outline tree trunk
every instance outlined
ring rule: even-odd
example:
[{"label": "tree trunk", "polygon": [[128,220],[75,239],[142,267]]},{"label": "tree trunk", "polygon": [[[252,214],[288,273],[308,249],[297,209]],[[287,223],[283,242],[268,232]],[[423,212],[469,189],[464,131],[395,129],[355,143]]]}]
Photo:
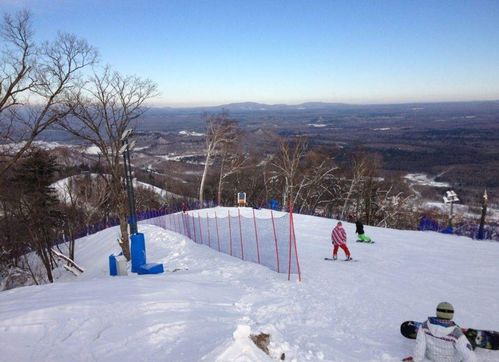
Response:
[{"label": "tree trunk", "polygon": [[340,215],[340,220],[344,220],[344,215],[348,205],[349,200],[353,191],[355,184],[355,178],[353,178],[346,198]]},{"label": "tree trunk", "polygon": [[48,282],[53,283],[52,265],[51,262],[50,251],[46,249],[41,241],[38,242],[39,248],[39,255],[46,270],[47,274]]},{"label": "tree trunk", "polygon": [[209,165],[209,161],[211,157],[211,151],[209,150],[208,149],[204,169],[200,185],[199,196],[200,207],[202,207],[204,199],[203,197],[204,191],[204,186],[206,179],[207,174]]},{"label": "tree trunk", "polygon": [[69,247],[68,254],[70,259],[73,260],[74,260],[75,256],[75,244],[74,231],[74,227],[71,222],[68,226]]},{"label": "tree trunk", "polygon": [[119,208],[119,220],[121,236],[119,243],[123,253],[128,262],[131,258],[130,249],[129,237],[127,217],[128,215],[125,209],[121,206]]},{"label": "tree trunk", "polygon": [[477,235],[477,239],[482,240],[485,238],[484,232],[485,220],[487,212],[487,210],[488,202],[486,190],[484,193],[482,206],[480,223],[479,225],[479,229]]},{"label": "tree trunk", "polygon": [[285,212],[286,211],[287,201],[288,203],[288,198],[289,186],[287,180],[286,181],[284,191],[282,197],[282,204],[281,211]]},{"label": "tree trunk", "polygon": [[24,259],[24,262],[26,266],[27,266],[31,276],[33,280],[36,285],[39,285],[39,283],[33,271],[25,254],[23,255]]},{"label": "tree trunk", "polygon": [[220,172],[218,185],[217,196],[217,200],[218,206],[221,206],[221,199],[223,180],[223,172],[225,160],[225,158],[224,156],[221,160]]},{"label": "tree trunk", "polygon": [[[128,262],[131,259],[129,237],[128,224],[128,220],[129,212],[127,202],[127,196],[124,190],[123,191],[123,186],[120,180],[120,172],[117,167],[112,177],[110,186],[112,198],[114,202],[114,206],[117,211],[120,227],[121,237],[119,241],[120,246],[122,250],[123,254]],[[119,164],[115,163],[119,166]]]}]

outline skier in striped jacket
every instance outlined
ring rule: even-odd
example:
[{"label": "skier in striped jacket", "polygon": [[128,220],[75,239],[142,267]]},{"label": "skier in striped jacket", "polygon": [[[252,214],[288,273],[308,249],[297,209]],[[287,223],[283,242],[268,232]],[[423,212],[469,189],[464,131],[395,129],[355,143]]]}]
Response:
[{"label": "skier in striped jacket", "polygon": [[346,244],[347,240],[347,236],[341,221],[338,221],[336,227],[332,230],[331,237],[333,245],[333,260],[337,260],[337,252],[340,247],[345,253],[346,257],[346,261],[352,260],[349,249]]}]

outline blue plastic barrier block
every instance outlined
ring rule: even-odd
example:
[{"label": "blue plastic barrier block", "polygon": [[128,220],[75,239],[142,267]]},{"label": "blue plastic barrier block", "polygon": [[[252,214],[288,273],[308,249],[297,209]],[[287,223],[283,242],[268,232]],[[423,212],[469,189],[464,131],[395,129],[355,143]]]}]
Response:
[{"label": "blue plastic barrier block", "polygon": [[441,233],[448,234],[453,234],[453,228],[450,226],[447,227],[447,228],[441,231]]},{"label": "blue plastic barrier block", "polygon": [[155,263],[148,263],[150,264],[145,264],[140,266],[137,273],[140,275],[145,274],[159,274],[164,272],[163,264]]},{"label": "blue plastic barrier block", "polygon": [[113,254],[109,256],[109,264],[110,276],[116,276],[117,274],[117,268],[115,256],[114,254]]},{"label": "blue plastic barrier block", "polygon": [[131,272],[137,273],[139,269],[142,265],[146,264],[146,258],[145,243],[144,234],[140,233],[136,233],[131,236]]},{"label": "blue plastic barrier block", "polygon": [[110,255],[109,258],[109,265],[110,275],[113,276],[117,276],[118,274],[117,264],[116,257],[122,255],[121,251],[120,253],[115,253]]}]

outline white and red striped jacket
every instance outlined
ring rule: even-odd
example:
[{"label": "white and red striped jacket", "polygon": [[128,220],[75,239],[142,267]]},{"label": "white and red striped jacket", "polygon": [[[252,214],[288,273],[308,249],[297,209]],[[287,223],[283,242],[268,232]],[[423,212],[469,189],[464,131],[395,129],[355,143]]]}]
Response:
[{"label": "white and red striped jacket", "polygon": [[347,240],[347,236],[345,231],[343,227],[341,225],[337,225],[332,231],[331,236],[331,238],[334,244],[338,245],[342,244],[346,244]]}]

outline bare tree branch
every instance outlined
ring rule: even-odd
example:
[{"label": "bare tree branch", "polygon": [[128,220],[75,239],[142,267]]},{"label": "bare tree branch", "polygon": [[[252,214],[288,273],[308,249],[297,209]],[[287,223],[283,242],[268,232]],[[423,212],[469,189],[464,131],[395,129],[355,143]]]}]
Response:
[{"label": "bare tree branch", "polygon": [[[53,42],[45,42],[40,45],[35,43],[32,28],[31,14],[27,11],[21,11],[14,16],[4,15],[0,36],[6,45],[1,51],[0,56],[3,63],[0,69],[0,143],[4,143],[2,150],[3,162],[0,166],[0,181],[7,170],[22,157],[39,135],[49,127],[68,115],[72,111],[67,106],[66,98],[68,93],[72,91],[80,85],[80,71],[84,68],[95,63],[97,59],[97,51],[85,41],[71,34],[59,33]],[[11,147],[4,145],[11,142]]]},{"label": "bare tree branch", "polygon": [[117,72],[112,71],[110,67],[105,67],[100,74],[95,74],[86,84],[84,88],[74,90],[68,101],[68,107],[71,111],[71,117],[66,117],[62,123],[63,128],[72,134],[96,146],[102,155],[109,174],[105,179],[108,185],[109,196],[112,206],[116,211],[120,219],[121,243],[125,257],[130,261],[130,253],[128,240],[126,195],[122,182],[122,175],[123,171],[120,162],[122,155],[118,154],[121,147],[121,137],[125,130],[133,126],[132,122],[141,116],[145,110],[143,105],[145,101],[157,94],[155,83],[149,80],[143,80],[134,76],[124,76]]}]

